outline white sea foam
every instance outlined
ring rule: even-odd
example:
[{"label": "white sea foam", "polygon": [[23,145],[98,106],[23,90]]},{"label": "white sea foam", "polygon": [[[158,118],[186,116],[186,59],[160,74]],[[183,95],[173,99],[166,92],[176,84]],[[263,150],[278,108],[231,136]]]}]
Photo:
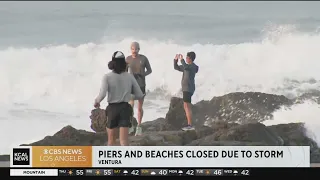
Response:
[{"label": "white sea foam", "polygon": [[318,146],[320,146],[320,124],[319,120],[320,114],[320,105],[310,101],[303,102],[305,103],[295,105],[289,108],[283,108],[273,113],[274,117],[274,119],[272,120],[264,121],[264,124],[267,125],[286,124],[289,123],[305,123],[305,127],[307,130],[306,135],[317,142]]},{"label": "white sea foam", "polygon": [[[0,154],[8,151],[8,146],[40,139],[44,136],[55,132],[64,126],[70,124],[77,128],[89,129],[90,121],[88,117],[95,97],[99,91],[102,75],[108,71],[107,64],[115,50],[121,50],[128,56],[130,42],[137,39],[128,38],[118,43],[85,44],[75,47],[65,45],[35,49],[25,48],[10,48],[0,51],[0,97],[1,143]],[[260,42],[250,42],[239,44],[195,44],[191,46],[153,40],[147,41],[139,41],[141,46],[141,53],[146,55],[149,59],[153,69],[153,73],[147,77],[147,88],[150,92],[157,88],[161,87],[164,93],[170,96],[179,93],[181,74],[173,69],[173,59],[176,53],[186,54],[187,51],[195,51],[197,55],[196,63],[201,67],[195,81],[197,88],[194,97],[194,102],[235,91],[255,91],[296,96],[310,89],[319,89],[320,72],[320,55],[319,51],[320,43],[320,34],[296,33],[284,33],[272,38],[267,38]],[[316,120],[320,110],[313,104],[303,104],[294,107],[290,112],[277,112],[275,116],[276,120],[299,120],[307,123],[308,127],[315,128],[320,123]],[[153,98],[148,100],[149,104],[145,114],[145,121],[152,120],[166,113],[168,105],[168,99],[160,99],[165,95],[160,93],[157,100]],[[311,129],[315,133],[320,131],[315,129]],[[105,106],[106,102],[101,103]]]}]

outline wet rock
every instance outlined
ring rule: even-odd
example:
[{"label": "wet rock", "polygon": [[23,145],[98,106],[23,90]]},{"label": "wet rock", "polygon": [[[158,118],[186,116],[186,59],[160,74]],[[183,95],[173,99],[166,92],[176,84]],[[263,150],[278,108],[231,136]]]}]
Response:
[{"label": "wet rock", "polygon": [[252,144],[261,145],[280,145],[284,144],[282,138],[262,124],[260,123],[250,123],[252,124],[247,124],[235,126],[230,126],[230,128],[227,127],[229,126],[224,126],[227,128],[222,128],[218,129],[215,131],[210,135],[200,139],[194,141],[194,142],[190,143],[190,145],[196,145],[217,144],[237,144],[254,145]]},{"label": "wet rock", "polygon": [[[223,121],[239,123],[244,123],[261,122],[267,119],[273,119],[272,113],[277,110],[282,106],[290,106],[294,103],[289,99],[284,96],[255,92],[249,92],[245,93],[241,92],[237,92],[235,93],[231,93],[223,96],[215,97],[209,101],[201,101],[193,105],[192,104],[193,122],[194,127],[200,127],[204,125],[209,126],[213,126],[212,124],[216,121]],[[165,118],[167,123],[171,125],[175,129],[179,129],[182,127],[187,125],[187,122],[183,106],[183,102],[181,98],[173,97],[171,100],[169,110]]]},{"label": "wet rock", "polygon": [[101,133],[88,132],[88,131],[76,129],[69,125],[63,128],[52,136],[47,136],[43,139],[36,142],[34,142],[30,144],[25,144],[21,146],[83,146],[95,146],[103,144],[107,141],[107,135],[105,132]]},{"label": "wet rock", "polygon": [[[278,146],[282,145],[303,146],[310,146],[311,150],[311,162],[320,162],[320,150],[315,141],[308,137],[303,123],[298,123],[282,124],[270,126],[265,126],[261,122],[267,119],[272,119],[272,113],[282,106],[291,106],[293,101],[283,96],[254,92],[249,92],[245,93],[237,92],[213,98],[209,101],[202,101],[196,104],[192,105],[194,126],[196,127],[196,131],[181,131],[180,129],[187,124],[182,99],[175,97],[171,98],[170,106],[165,118],[159,118],[155,120],[142,123],[142,127],[144,132],[142,136],[129,136],[129,142],[131,146],[182,146],[186,145],[195,146],[242,146],[263,145]],[[30,146],[77,146],[81,145],[90,146],[103,146],[107,144],[107,134],[105,131],[105,111],[100,109],[96,109],[91,112],[91,128],[96,132],[90,132],[76,129],[70,126],[66,126],[52,136],[47,136],[42,140],[29,144],[23,144]],[[312,97],[306,95],[299,98],[307,97]],[[117,143],[119,146],[119,139]],[[118,131],[116,137],[118,137]]]},{"label": "wet rock", "polygon": [[[93,109],[91,112],[90,118],[91,120],[91,126],[90,126],[93,131],[98,132],[105,132],[107,131],[106,128],[107,119],[106,112],[104,109],[96,108],[98,109]],[[137,126],[137,122],[136,118],[133,118],[132,120],[132,124],[134,127]]]},{"label": "wet rock", "polygon": [[267,127],[271,129],[281,136],[284,141],[284,145],[287,146],[310,146],[310,155],[311,161],[312,163],[319,162],[320,162],[320,150],[315,141],[307,136],[307,132],[304,126],[304,123],[291,123],[287,124],[280,124]]},{"label": "wet rock", "polygon": [[150,121],[142,123],[141,126],[144,132],[161,131],[175,130],[174,129],[174,128],[170,126],[171,125],[167,123],[164,118],[159,118],[153,121]]},{"label": "wet rock", "polygon": [[314,90],[310,91],[306,93],[303,94],[295,99],[295,103],[298,104],[302,103],[308,100],[309,100],[316,103],[320,104],[320,91],[318,90]]},{"label": "wet rock", "polygon": [[290,123],[288,124],[280,124],[276,125],[268,126],[268,129],[270,129],[278,134],[283,140],[285,146],[310,146],[311,149],[318,148],[317,143],[313,140],[308,137],[307,134],[306,130],[304,126],[304,123]]}]

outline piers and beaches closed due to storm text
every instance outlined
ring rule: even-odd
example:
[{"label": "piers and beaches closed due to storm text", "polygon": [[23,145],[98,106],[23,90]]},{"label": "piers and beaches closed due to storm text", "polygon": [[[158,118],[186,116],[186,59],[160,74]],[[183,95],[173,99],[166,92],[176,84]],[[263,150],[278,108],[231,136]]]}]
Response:
[{"label": "piers and beaches closed due to storm text", "polygon": [[[181,150],[175,151],[154,151],[156,150],[148,151],[142,151],[138,150],[132,151],[125,151],[124,155],[122,151],[103,150],[105,151],[99,151],[99,158],[140,158],[144,156],[147,158],[185,158],[183,157],[192,158],[216,158],[220,156],[220,157],[225,158],[239,158],[240,156],[249,158],[253,156],[256,158],[282,158],[283,156],[283,151],[279,151],[277,150],[273,151],[257,150],[253,152],[251,151],[244,151],[246,150],[238,151],[239,150],[231,151],[233,150],[225,151],[220,151],[221,155],[219,155],[219,151],[212,150],[212,151],[208,150],[202,151],[204,150],[192,151],[189,150],[185,152]],[[100,160],[101,164],[103,164],[108,161],[104,160],[104,161]]]},{"label": "piers and beaches closed due to storm text", "polygon": [[[16,148],[12,151],[11,166],[14,167],[107,167],[113,168],[116,167],[168,167],[168,160],[171,162],[169,167],[247,167],[310,167],[310,147],[306,146],[174,146],[170,147],[166,146],[142,146],[138,147],[132,146],[126,147],[106,146],[35,146],[31,147]],[[154,160],[150,165],[150,160]]]}]

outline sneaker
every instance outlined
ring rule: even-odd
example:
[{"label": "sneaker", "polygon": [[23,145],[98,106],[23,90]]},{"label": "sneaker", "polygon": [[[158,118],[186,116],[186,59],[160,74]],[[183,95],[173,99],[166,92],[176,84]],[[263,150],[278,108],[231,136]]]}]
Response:
[{"label": "sneaker", "polygon": [[195,128],[190,125],[187,126],[182,128],[183,131],[195,130]]},{"label": "sneaker", "polygon": [[134,125],[133,127],[132,125],[129,129],[129,133],[128,134],[130,135],[134,133],[135,129]]},{"label": "sneaker", "polygon": [[139,136],[142,135],[142,129],[139,125],[138,127],[137,125],[136,130],[135,136]]}]

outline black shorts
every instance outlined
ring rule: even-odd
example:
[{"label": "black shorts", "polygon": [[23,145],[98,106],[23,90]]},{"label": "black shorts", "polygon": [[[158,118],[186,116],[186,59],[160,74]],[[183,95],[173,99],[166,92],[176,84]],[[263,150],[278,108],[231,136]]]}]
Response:
[{"label": "black shorts", "polygon": [[185,91],[183,93],[183,102],[191,103],[191,99],[193,94],[189,92]]},{"label": "black shorts", "polygon": [[126,102],[121,102],[123,103],[112,103],[108,105],[106,109],[107,123],[107,128],[112,129],[122,127],[131,127],[132,125],[133,109],[130,104]]},{"label": "black shorts", "polygon": [[141,87],[140,85],[140,88],[143,94],[146,94],[146,87],[144,86]]}]

